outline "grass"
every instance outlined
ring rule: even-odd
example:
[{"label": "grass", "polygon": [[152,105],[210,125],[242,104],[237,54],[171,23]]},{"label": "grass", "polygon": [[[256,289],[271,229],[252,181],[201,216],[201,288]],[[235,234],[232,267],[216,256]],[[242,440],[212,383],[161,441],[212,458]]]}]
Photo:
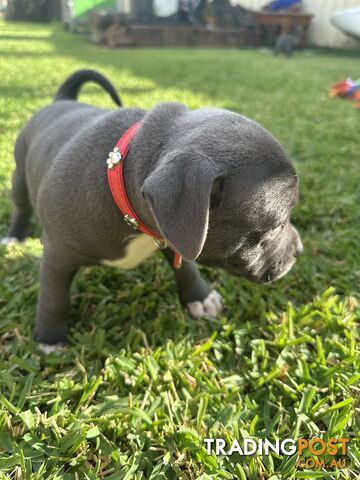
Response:
[{"label": "grass", "polygon": [[[171,271],[157,255],[132,271],[98,268],[84,269],[77,277],[72,290],[72,342],[63,355],[42,356],[31,339],[38,287],[38,262],[42,248],[35,235],[21,247],[0,248],[0,479],[223,479],[266,479],[307,478],[358,479],[360,470],[359,437],[360,360],[358,348],[360,239],[358,133],[359,113],[350,102],[326,98],[327,87],[342,78],[359,75],[358,60],[351,52],[316,51],[299,52],[290,60],[276,58],[260,50],[201,50],[169,49],[109,50],[89,44],[86,38],[63,32],[56,26],[0,23],[0,235],[6,232],[11,207],[9,193],[13,165],[12,150],[17,133],[33,112],[52,101],[56,89],[66,76],[81,67],[94,67],[107,75],[116,85],[126,106],[150,108],[161,101],[180,101],[194,108],[208,105],[232,109],[259,121],[280,140],[294,160],[301,182],[300,202],[292,218],[302,235],[306,250],[291,273],[274,285],[262,287],[217,271],[204,269],[204,274],[223,296],[227,306],[220,319],[193,321],[178,303]],[[298,438],[350,437],[346,469],[302,470],[296,466],[297,456],[208,456],[203,438],[222,437],[230,444],[236,438]],[[90,85],[84,88],[81,100],[98,105],[112,107],[111,101],[99,88]]]}]

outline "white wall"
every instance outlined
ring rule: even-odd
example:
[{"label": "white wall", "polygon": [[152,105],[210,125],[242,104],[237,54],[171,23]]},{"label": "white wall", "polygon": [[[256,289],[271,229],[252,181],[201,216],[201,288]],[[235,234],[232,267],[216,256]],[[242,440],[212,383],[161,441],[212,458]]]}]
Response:
[{"label": "white wall", "polygon": [[119,12],[129,14],[131,11],[131,0],[117,0],[117,9]]},{"label": "white wall", "polygon": [[[360,7],[360,0],[303,0],[303,8],[306,13],[314,14],[309,31],[309,43],[319,46],[340,47],[352,47],[359,46],[360,42],[356,41],[345,35],[330,24],[329,19],[334,12],[352,8],[357,6]],[[261,10],[262,7],[270,2],[270,0],[230,0],[233,5],[237,4],[253,10]]]}]

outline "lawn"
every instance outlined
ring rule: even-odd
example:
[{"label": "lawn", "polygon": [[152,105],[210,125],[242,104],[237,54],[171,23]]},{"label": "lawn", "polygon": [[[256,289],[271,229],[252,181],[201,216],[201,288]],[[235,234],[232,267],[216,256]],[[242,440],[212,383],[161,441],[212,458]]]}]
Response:
[{"label": "lawn", "polygon": [[[74,282],[72,293],[72,342],[61,356],[40,354],[31,339],[38,288],[38,267],[41,250],[38,225],[34,225],[34,235],[21,247],[0,248],[0,479],[203,479],[272,479],[300,478],[359,479],[360,357],[358,348],[360,233],[359,111],[349,101],[328,99],[327,87],[348,76],[358,79],[360,68],[357,53],[310,50],[296,53],[293,59],[276,58],[262,50],[202,50],[169,49],[109,50],[90,44],[85,37],[63,32],[58,26],[0,23],[0,236],[6,232],[11,206],[9,192],[13,167],[12,150],[17,133],[34,111],[51,102],[58,85],[74,70],[86,67],[98,69],[113,81],[121,95],[125,106],[150,108],[162,101],[180,101],[192,108],[214,106],[234,110],[255,119],[272,132],[290,153],[300,177],[300,200],[292,219],[303,237],[305,251],[290,274],[271,286],[254,285],[216,270],[203,269],[204,274],[223,296],[227,307],[219,319],[193,321],[177,301],[172,273],[159,254],[132,271],[101,268],[84,268]],[[229,442],[245,438],[312,438],[350,437],[346,469],[303,471],[296,466],[297,456],[208,456],[203,439],[219,437]],[[85,86],[81,99],[92,104],[114,108],[109,97],[94,85]]]}]

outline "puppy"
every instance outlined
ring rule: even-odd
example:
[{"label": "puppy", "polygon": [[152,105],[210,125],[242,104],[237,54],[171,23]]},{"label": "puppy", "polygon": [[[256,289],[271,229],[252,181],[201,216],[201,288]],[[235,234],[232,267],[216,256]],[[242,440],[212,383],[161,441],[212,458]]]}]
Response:
[{"label": "puppy", "polygon": [[301,35],[303,34],[303,28],[299,26],[291,28],[290,32],[281,34],[278,37],[274,49],[274,55],[282,54],[289,58],[291,57],[295,48],[299,46],[300,42]]},{"label": "puppy", "polygon": [[123,164],[123,177],[129,202],[143,224],[166,243],[167,247],[162,250],[169,263],[173,264],[174,252],[183,257],[182,267],[174,270],[180,299],[193,317],[216,316],[222,309],[221,298],[201,276],[194,261],[206,266],[222,268],[231,274],[257,282],[270,282],[283,276],[289,271],[303,247],[298,233],[288,219],[298,197],[298,179],[294,169],[278,142],[258,124],[236,113],[220,109],[205,108],[193,111],[178,103],[163,103],[148,112],[140,109],[101,109],[75,101],[83,82],[94,81],[101,85],[120,107],[121,102],[113,86],[100,74],[91,70],[81,70],[69,77],[60,88],[53,103],[35,114],[20,133],[15,144],[16,169],[14,174],[12,192],[15,207],[8,236],[3,241],[24,240],[32,211],[36,212],[42,226],[44,250],[40,270],[40,290],[33,338],[46,350],[66,344],[68,336],[69,294],[72,279],[81,266],[98,265],[116,265],[122,268],[133,268],[157,249],[152,237],[132,228],[124,218],[116,204],[109,187],[107,158],[122,135],[135,123],[141,122]]},{"label": "puppy", "polygon": [[292,56],[294,48],[296,47],[297,43],[297,42],[296,38],[291,35],[281,35],[276,39],[276,44],[274,50],[274,55],[279,55],[277,54],[283,53],[286,57],[290,58]]}]

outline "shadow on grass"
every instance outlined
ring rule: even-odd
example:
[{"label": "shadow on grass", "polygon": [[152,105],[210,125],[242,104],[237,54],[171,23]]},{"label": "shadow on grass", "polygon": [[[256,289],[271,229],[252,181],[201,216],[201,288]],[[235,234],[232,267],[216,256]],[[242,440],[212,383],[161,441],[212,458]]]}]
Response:
[{"label": "shadow on grass", "polygon": [[[42,41],[47,40],[51,38],[50,35],[46,36],[23,35],[21,35],[13,34],[15,35],[5,34],[0,34],[0,39],[4,41],[5,40],[16,41],[20,40],[21,41]],[[7,30],[2,28],[2,32]]]},{"label": "shadow on grass", "polygon": [[318,47],[311,50],[322,55],[330,57],[337,57],[353,59],[359,59],[360,49],[360,42],[358,42],[358,47],[353,48],[349,49],[334,48]]},{"label": "shadow on grass", "polygon": [[[1,57],[6,57],[22,59],[22,58],[26,59],[33,58],[40,58],[53,57],[53,52],[49,51],[50,52],[34,52],[22,51],[18,52],[10,50],[4,50],[0,49],[0,53]],[[0,39],[1,41],[1,36]]]},{"label": "shadow on grass", "polygon": [[41,91],[37,88],[30,85],[22,84],[15,84],[11,85],[1,85],[1,95],[8,98],[15,98],[16,100],[23,99],[29,101],[30,99],[39,97],[39,95],[43,96],[48,96],[50,97],[55,95],[56,91],[54,93],[54,86],[50,84],[41,86]]}]

